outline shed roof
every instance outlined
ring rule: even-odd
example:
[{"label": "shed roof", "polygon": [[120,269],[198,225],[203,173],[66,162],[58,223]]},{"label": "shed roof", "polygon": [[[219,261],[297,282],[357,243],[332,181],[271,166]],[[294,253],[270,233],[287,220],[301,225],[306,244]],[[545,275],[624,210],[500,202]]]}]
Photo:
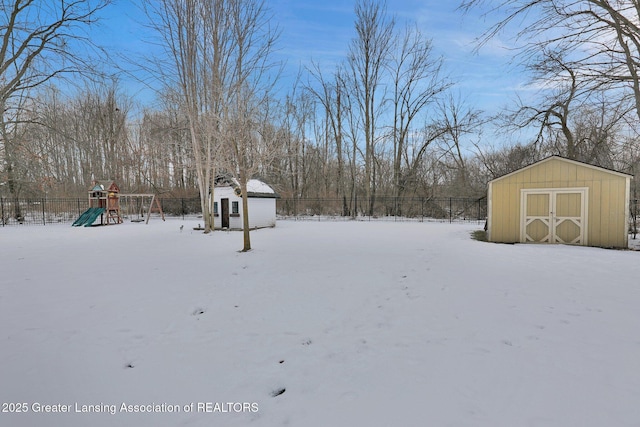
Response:
[{"label": "shed roof", "polygon": [[[247,183],[247,196],[257,198],[279,198],[280,196],[269,185],[258,179],[250,179]],[[215,181],[215,187],[230,187],[235,190],[240,188],[239,182],[235,178],[228,176],[218,176]]]},{"label": "shed roof", "polygon": [[583,162],[566,158],[558,155],[553,155],[531,164],[516,170],[494,179],[490,181],[490,183],[504,179],[528,169],[532,168],[547,162],[554,160],[558,160],[569,163],[584,167],[593,169],[626,178],[633,178],[633,175],[598,166],[593,165]]}]

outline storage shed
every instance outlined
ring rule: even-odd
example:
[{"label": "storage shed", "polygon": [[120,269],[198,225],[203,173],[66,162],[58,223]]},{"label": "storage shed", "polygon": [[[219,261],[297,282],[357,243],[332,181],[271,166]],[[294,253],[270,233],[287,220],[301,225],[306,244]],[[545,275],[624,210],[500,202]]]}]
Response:
[{"label": "storage shed", "polygon": [[488,189],[488,213],[487,224],[488,240],[494,242],[514,243],[519,242],[559,243],[605,247],[628,248],[629,199],[631,175],[556,156],[552,156],[489,182]]},{"label": "storage shed", "polygon": [[[213,211],[214,215],[214,228],[219,229],[243,230],[243,216],[241,190],[239,184],[234,178],[226,177],[218,177],[215,182]],[[249,213],[249,228],[255,228],[276,227],[276,200],[279,196],[268,184],[256,179],[250,179],[247,184],[248,207]]]}]

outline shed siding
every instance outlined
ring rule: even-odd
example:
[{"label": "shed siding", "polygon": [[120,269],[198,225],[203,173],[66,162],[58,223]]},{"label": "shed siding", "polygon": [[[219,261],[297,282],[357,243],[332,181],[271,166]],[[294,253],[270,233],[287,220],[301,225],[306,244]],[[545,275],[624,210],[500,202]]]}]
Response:
[{"label": "shed siding", "polygon": [[[276,227],[276,199],[272,198],[248,197],[249,223],[249,228],[255,228]],[[222,221],[221,200],[225,198],[229,199],[229,213],[231,213],[233,202],[238,202],[239,212],[238,216],[230,216],[229,221],[229,228],[233,230],[239,230],[243,229],[243,221],[242,198],[236,195],[233,188],[228,186],[215,187],[214,194],[214,201],[218,203],[218,217],[214,218],[214,225],[216,229],[221,228]]]},{"label": "shed siding", "polygon": [[520,241],[521,189],[543,189],[588,187],[587,228],[588,244],[593,246],[614,247],[627,247],[627,207],[629,176],[558,158],[551,158],[493,181],[490,186],[489,239],[495,242],[506,242],[511,243]]},{"label": "shed siding", "polygon": [[275,205],[276,201],[274,198],[249,198],[251,204],[249,208],[249,224],[250,228],[254,228],[275,227],[276,223],[275,213],[276,209]]}]

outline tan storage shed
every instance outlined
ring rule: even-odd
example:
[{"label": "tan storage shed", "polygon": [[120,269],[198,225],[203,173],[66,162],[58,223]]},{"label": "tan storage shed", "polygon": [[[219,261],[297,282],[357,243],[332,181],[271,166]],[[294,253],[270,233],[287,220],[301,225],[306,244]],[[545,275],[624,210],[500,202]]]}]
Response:
[{"label": "tan storage shed", "polygon": [[553,156],[491,181],[488,187],[488,213],[487,224],[488,240],[494,242],[512,243],[521,242],[558,243],[606,247],[628,248],[629,195],[631,175],[602,168],[556,156]]}]

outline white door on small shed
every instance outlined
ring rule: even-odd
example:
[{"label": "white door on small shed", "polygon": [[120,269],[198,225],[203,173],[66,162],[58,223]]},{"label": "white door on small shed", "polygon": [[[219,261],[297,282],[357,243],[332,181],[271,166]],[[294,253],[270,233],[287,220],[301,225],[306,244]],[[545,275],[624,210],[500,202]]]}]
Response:
[{"label": "white door on small shed", "polygon": [[587,245],[587,208],[588,188],[573,188],[571,189],[521,189],[521,242],[557,243]]}]

